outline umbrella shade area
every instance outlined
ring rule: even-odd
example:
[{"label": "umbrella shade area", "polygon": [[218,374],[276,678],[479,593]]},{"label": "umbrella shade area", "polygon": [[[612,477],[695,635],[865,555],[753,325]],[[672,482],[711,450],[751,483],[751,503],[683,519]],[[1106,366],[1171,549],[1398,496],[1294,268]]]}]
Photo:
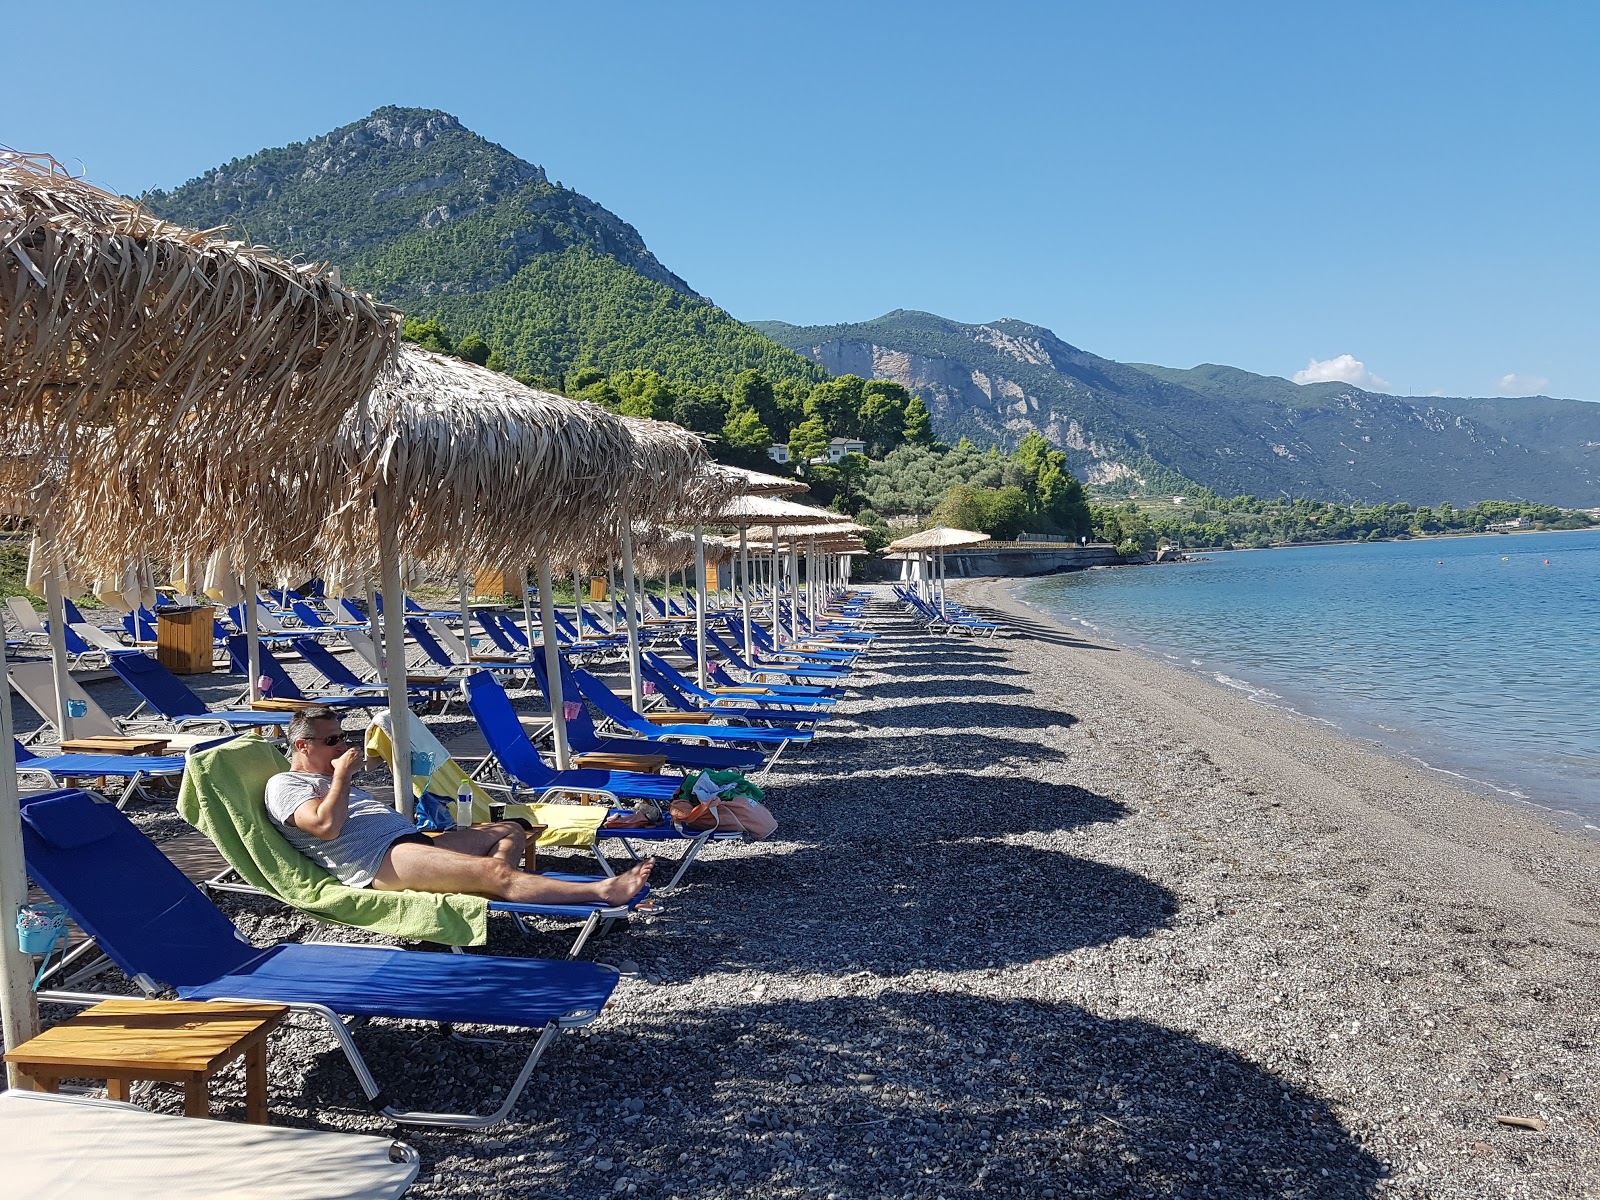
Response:
[{"label": "umbrella shade area", "polygon": [[945,550],[975,545],[990,540],[990,534],[942,526],[935,527],[891,542],[887,548],[891,551],[902,551],[913,552]]}]

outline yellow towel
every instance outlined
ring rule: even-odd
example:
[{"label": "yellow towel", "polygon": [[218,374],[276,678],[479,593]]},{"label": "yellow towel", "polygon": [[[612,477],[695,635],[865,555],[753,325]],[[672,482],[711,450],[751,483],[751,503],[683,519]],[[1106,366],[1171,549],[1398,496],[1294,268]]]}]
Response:
[{"label": "yellow towel", "polygon": [[[536,849],[560,847],[591,847],[610,809],[603,805],[542,804],[506,804],[506,817],[520,817],[544,828],[537,840]],[[473,823],[487,823],[490,819],[489,794],[469,778],[453,758],[447,760],[428,777],[413,776],[414,794],[419,797],[424,790],[445,798],[456,798],[461,783],[466,780],[473,796]],[[386,731],[375,723],[368,726],[365,742],[366,753],[392,764],[392,743]]]}]

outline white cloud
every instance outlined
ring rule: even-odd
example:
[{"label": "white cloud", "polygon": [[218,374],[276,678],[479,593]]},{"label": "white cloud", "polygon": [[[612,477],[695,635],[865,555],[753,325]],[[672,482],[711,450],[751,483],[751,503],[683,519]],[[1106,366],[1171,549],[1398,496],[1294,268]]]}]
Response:
[{"label": "white cloud", "polygon": [[1343,382],[1370,390],[1385,391],[1391,386],[1387,380],[1368,370],[1365,364],[1350,354],[1346,353],[1326,360],[1311,359],[1306,369],[1296,372],[1292,378],[1294,383],[1303,384],[1322,382]]},{"label": "white cloud", "polygon": [[1508,373],[1497,380],[1494,386],[1498,394],[1508,396],[1527,396],[1545,394],[1550,386],[1550,379],[1535,375],[1524,376],[1513,373]]}]

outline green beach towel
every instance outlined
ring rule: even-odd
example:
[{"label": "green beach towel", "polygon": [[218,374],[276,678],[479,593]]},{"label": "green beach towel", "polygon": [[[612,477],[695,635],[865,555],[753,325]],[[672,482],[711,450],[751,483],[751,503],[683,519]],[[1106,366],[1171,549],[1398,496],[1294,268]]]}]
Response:
[{"label": "green beach towel", "polygon": [[486,943],[488,900],[474,895],[350,888],[292,847],[267,816],[263,799],[268,779],[290,768],[281,753],[263,738],[246,736],[188,757],[178,802],[179,815],[206,835],[245,881],[298,909],[328,921],[371,930],[399,938],[456,946]]}]

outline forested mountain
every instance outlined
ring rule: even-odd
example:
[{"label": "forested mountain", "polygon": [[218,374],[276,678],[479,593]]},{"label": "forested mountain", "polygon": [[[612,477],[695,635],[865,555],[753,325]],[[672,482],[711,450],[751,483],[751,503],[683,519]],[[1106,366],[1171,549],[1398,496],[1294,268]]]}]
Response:
[{"label": "forested mountain", "polygon": [[656,259],[633,227],[591,199],[550,180],[545,171],[466,129],[451,115],[434,110],[387,107],[323,136],[232,161],[172,191],[154,191],[143,198],[153,212],[196,228],[230,225],[239,237],[340,268],[344,279],[419,317],[439,317],[455,336],[479,333],[508,371],[556,386],[577,366],[592,366],[608,372],[648,368],[683,384],[725,387],[741,370],[758,369],[771,378],[816,381],[822,372],[709,303]]},{"label": "forested mountain", "polygon": [[1047,329],[1011,319],[970,326],[921,312],[897,311],[861,324],[804,328],[769,321],[754,326],[828,370],[894,379],[925,399],[938,435],[948,441],[964,435],[979,445],[1014,446],[1035,430],[1066,452],[1073,471],[1091,482],[1140,490],[1180,490],[1188,480],[1226,495],[1311,496],[1335,500],[1473,503],[1485,499],[1525,499],[1570,507],[1600,506],[1600,404],[1542,398],[1506,400],[1393,397],[1337,383],[1306,385],[1213,365],[1181,370],[1114,362],[1071,346]]}]

